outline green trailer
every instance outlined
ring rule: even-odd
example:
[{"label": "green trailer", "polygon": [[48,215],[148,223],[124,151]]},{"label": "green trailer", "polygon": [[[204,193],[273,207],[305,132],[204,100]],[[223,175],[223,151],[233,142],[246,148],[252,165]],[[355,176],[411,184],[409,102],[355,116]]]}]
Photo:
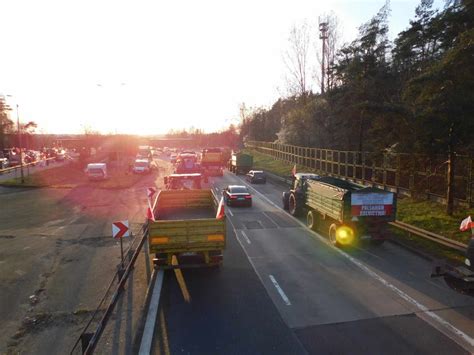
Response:
[{"label": "green trailer", "polygon": [[340,246],[353,243],[357,239],[368,239],[375,244],[382,244],[386,237],[388,223],[395,221],[396,211],[396,195],[392,192],[356,184],[345,180],[331,177],[323,177],[313,174],[296,174],[293,186],[291,190],[283,194],[283,205],[294,216],[306,216],[306,223],[309,228],[327,233],[332,244]]},{"label": "green trailer", "polygon": [[[210,266],[218,266],[222,264],[224,250],[226,243],[226,223],[225,216],[216,219],[216,213],[219,204],[217,196],[209,189],[201,190],[163,190],[159,192],[153,207],[154,221],[149,221],[148,234],[148,240],[150,253],[155,254],[154,264],[164,268]],[[178,260],[178,265],[174,265],[173,261],[174,257]]]},{"label": "green trailer", "polygon": [[232,153],[231,158],[229,162],[229,170],[237,175],[240,174],[246,174],[252,169],[253,165],[253,156],[248,154],[242,153]]}]

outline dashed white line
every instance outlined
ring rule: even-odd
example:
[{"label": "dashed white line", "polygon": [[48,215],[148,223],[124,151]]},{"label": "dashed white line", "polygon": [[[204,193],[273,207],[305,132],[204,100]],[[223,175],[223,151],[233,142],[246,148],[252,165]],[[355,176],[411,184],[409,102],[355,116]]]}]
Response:
[{"label": "dashed white line", "polygon": [[[342,250],[331,245],[328,240],[324,238],[317,233],[306,228],[306,225],[296,218],[291,216],[295,221],[320,240],[328,245],[338,252],[341,255],[346,258],[363,271],[373,278],[378,281],[398,295],[402,299],[416,307],[421,313],[416,314],[421,318],[471,353],[474,353],[474,339],[464,332],[457,328],[447,321],[436,314],[427,307],[410,296],[392,284],[361,262],[357,260]],[[282,209],[274,203],[256,189],[248,185],[241,179],[247,186],[251,188],[259,195],[274,207]]]},{"label": "dashed white line", "polygon": [[273,275],[269,275],[269,277],[275,287],[286,305],[289,306],[292,304],[276,280]]},{"label": "dashed white line", "polygon": [[244,238],[248,244],[251,244],[251,241],[250,240],[244,231],[241,231],[241,233]]},{"label": "dashed white line", "polygon": [[227,209],[227,212],[233,217],[234,216],[232,211],[229,209]]}]

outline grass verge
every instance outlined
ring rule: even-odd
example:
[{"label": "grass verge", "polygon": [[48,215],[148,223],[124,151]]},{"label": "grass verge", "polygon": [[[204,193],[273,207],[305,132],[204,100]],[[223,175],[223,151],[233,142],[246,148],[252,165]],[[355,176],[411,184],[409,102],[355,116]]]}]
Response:
[{"label": "grass verge", "polygon": [[[444,206],[435,202],[423,200],[421,201],[406,197],[398,197],[398,206],[397,219],[401,221],[426,230],[463,243],[467,244],[471,233],[459,232],[459,226],[462,219],[469,215],[474,215],[474,208],[469,209],[467,208],[458,207],[452,217],[448,216],[444,211]],[[447,257],[451,259],[461,260],[459,253],[430,241],[424,240],[416,236],[410,236],[406,233],[393,227],[393,232],[397,237],[402,238],[404,242],[416,248],[421,248],[436,257]],[[268,171],[281,176],[290,176],[294,164],[279,160],[251,149],[245,149],[246,153],[253,155],[255,168]],[[312,171],[307,168],[297,165],[297,171]]]}]

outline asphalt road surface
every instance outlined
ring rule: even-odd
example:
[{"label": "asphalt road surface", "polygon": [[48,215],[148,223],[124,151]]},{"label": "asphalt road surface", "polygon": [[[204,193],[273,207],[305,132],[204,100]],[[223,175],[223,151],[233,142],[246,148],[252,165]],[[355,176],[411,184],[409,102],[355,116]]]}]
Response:
[{"label": "asphalt road surface", "polygon": [[[101,299],[120,262],[120,244],[111,237],[111,223],[118,220],[128,219],[135,234],[140,229],[145,217],[146,196],[144,188],[162,182],[162,177],[155,173],[142,177],[132,188],[119,190],[101,189],[90,183],[71,189],[56,189],[46,188],[36,189],[0,188],[0,317],[1,321],[0,344],[0,353],[62,354],[68,353]],[[141,282],[142,290],[135,292],[127,291],[125,301],[120,301],[117,307],[124,315],[139,308],[133,315],[134,319],[128,314],[125,320],[120,322],[121,315],[115,316],[116,323],[111,331],[111,340],[104,336],[108,343],[103,345],[113,353],[130,353],[137,326],[140,305],[145,296],[147,280],[140,269],[133,278],[137,286]],[[125,240],[123,245],[126,250],[130,240]]]},{"label": "asphalt road surface", "polygon": [[[227,207],[227,248],[224,255],[224,265],[219,269],[184,270],[183,274],[191,297],[191,303],[185,302],[173,272],[166,273],[161,303],[163,311],[155,335],[155,351],[188,354],[332,354],[465,354],[474,352],[474,298],[456,293],[447,286],[442,279],[430,279],[431,263],[404,249],[390,243],[379,246],[362,245],[341,251],[329,245],[324,237],[308,229],[281,209],[280,196],[285,187],[268,183],[264,185],[251,185],[254,199],[252,208]],[[241,177],[226,172],[224,178],[211,178],[211,187],[220,192],[227,184],[246,184]]]}]

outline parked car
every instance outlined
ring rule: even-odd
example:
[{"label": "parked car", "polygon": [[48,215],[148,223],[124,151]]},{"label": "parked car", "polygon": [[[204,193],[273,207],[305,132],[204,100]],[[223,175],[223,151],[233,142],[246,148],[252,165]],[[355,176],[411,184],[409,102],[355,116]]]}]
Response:
[{"label": "parked car", "polygon": [[251,183],[261,183],[265,184],[266,182],[266,176],[264,172],[263,171],[255,170],[250,170],[248,174],[246,174],[246,179]]},{"label": "parked car", "polygon": [[239,185],[230,185],[223,190],[223,194],[224,200],[228,206],[239,205],[244,206],[248,206],[248,207],[252,206],[252,196],[247,187]]},{"label": "parked car", "polygon": [[176,164],[177,158],[177,154],[174,154],[174,153],[170,155],[170,162],[174,164],[175,162]]},{"label": "parked car", "polygon": [[63,150],[59,150],[56,155],[55,159],[57,160],[55,161],[64,161],[66,158],[66,152]]},{"label": "parked car", "polygon": [[6,158],[0,158],[0,169],[4,169],[8,167],[9,165],[9,160]]},{"label": "parked car", "polygon": [[92,164],[88,164],[85,172],[89,180],[103,180],[108,178],[107,169],[106,163],[90,163]]}]

